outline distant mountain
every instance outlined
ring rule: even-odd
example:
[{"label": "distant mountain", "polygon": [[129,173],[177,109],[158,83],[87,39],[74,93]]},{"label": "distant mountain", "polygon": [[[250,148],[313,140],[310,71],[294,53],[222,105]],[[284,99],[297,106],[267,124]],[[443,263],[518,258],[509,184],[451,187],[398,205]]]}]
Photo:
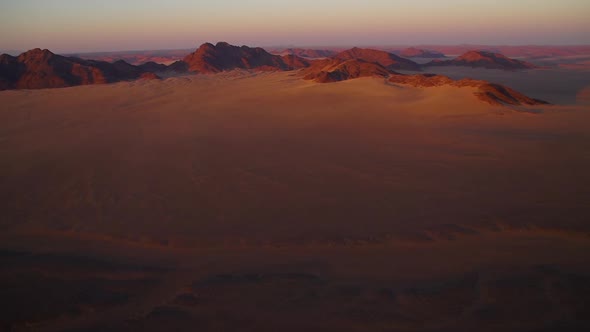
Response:
[{"label": "distant mountain", "polygon": [[444,54],[436,51],[430,50],[420,49],[412,47],[410,47],[399,52],[399,56],[406,58],[445,58]]},{"label": "distant mountain", "polygon": [[0,50],[1,55],[2,54],[6,54],[14,56],[18,56],[19,54],[23,53],[22,50],[15,50],[7,49],[5,50]]},{"label": "distant mountain", "polygon": [[140,80],[159,80],[162,78],[156,74],[152,72],[144,72],[146,73],[142,73],[138,78]]},{"label": "distant mountain", "polygon": [[517,70],[535,68],[536,66],[527,62],[509,58],[501,54],[485,51],[470,51],[452,60],[434,60],[424,65],[425,66],[464,66],[478,68],[498,69],[509,70]]},{"label": "distant mountain", "polygon": [[17,58],[7,54],[2,54],[0,57],[0,90],[4,90],[14,88],[16,83],[19,79],[21,71],[23,66],[19,63]]},{"label": "distant mountain", "polygon": [[153,50],[131,51],[98,52],[65,54],[63,55],[70,57],[76,57],[84,59],[101,60],[99,61],[113,62],[119,60],[123,60],[134,65],[139,65],[148,62],[153,62],[167,65],[179,60],[194,50],[195,49],[177,49],[173,50]]},{"label": "distant mountain", "polygon": [[187,64],[188,71],[203,73],[214,73],[239,68],[243,69],[270,70],[289,70],[309,66],[308,61],[300,57],[287,55],[283,56],[275,55],[271,54],[259,47],[253,48],[246,46],[234,46],[224,42],[220,42],[215,45],[208,43],[201,45],[195,52],[188,55],[182,61]]},{"label": "distant mountain", "polygon": [[359,59],[349,59],[347,60],[335,58],[331,58],[327,59],[314,61],[309,68],[304,69],[303,73],[306,80],[312,80],[321,83],[325,83],[341,81],[362,77],[369,77],[373,76],[380,77],[386,77],[390,75],[390,71],[383,66],[375,62],[369,62]]},{"label": "distant mountain", "polygon": [[407,70],[420,71],[420,66],[416,63],[410,60],[398,56],[394,54],[379,50],[358,48],[356,47],[351,49],[341,52],[333,56],[333,58],[344,60],[356,59],[379,64],[390,70]]},{"label": "distant mountain", "polygon": [[56,87],[63,87],[76,85],[100,83],[105,83],[109,81],[108,75],[98,68],[82,60],[74,58],[68,58],[54,54],[48,50],[34,49],[21,54],[17,57],[13,57],[8,55],[2,55],[0,62],[0,88],[5,89],[34,89]]},{"label": "distant mountain", "polygon": [[433,50],[448,55],[459,55],[474,50],[479,50],[503,54],[504,55],[510,57],[518,57],[537,58],[561,56],[585,55],[590,54],[590,45],[579,45],[575,46],[559,45],[548,46],[532,45],[510,46],[500,45],[476,45],[473,44],[469,45],[421,45],[420,47],[424,49]]},{"label": "distant mountain", "polygon": [[169,66],[164,65],[164,64],[153,62],[154,61],[151,61],[144,63],[137,66],[139,68],[143,71],[146,72],[161,72],[165,71],[169,69]]},{"label": "distant mountain", "polygon": [[322,49],[316,49],[294,48],[287,48],[289,49],[280,50],[280,52],[276,52],[276,54],[285,55],[294,55],[305,58],[317,59],[318,58],[325,58],[333,56],[337,54],[337,52],[332,50]]},{"label": "distant mountain", "polygon": [[[149,62],[136,66],[121,60],[112,63],[57,55],[47,50],[36,49],[23,53],[17,57],[4,54],[0,56],[0,90],[53,88],[141,79],[159,79],[158,72],[181,72],[216,73],[221,71],[237,69],[272,70],[288,70],[304,68],[301,73],[304,79],[322,83],[334,82],[363,77],[375,77],[388,78],[390,83],[410,85],[420,87],[448,85],[460,87],[467,86],[477,88],[476,94],[480,99],[493,104],[528,105],[544,104],[545,102],[530,98],[507,87],[487,82],[467,79],[456,81],[442,75],[404,75],[396,73],[393,69],[420,70],[419,64],[387,52],[369,49],[353,48],[324,59],[309,60],[294,54],[288,55],[273,55],[261,48],[240,47],[221,42],[215,45],[208,43],[201,45],[195,52],[168,66],[153,62]],[[511,69],[532,68],[530,64],[489,52],[473,51],[453,60],[433,62],[430,65],[466,65],[493,68]]]},{"label": "distant mountain", "polygon": [[487,81],[468,79],[454,80],[446,76],[430,74],[412,75],[393,74],[389,79],[391,83],[408,85],[416,87],[431,87],[448,85],[458,87],[470,87],[477,88],[475,95],[481,100],[494,105],[537,105],[548,104],[547,102],[529,97],[508,87],[501,85],[487,82]]},{"label": "distant mountain", "polygon": [[167,68],[168,71],[178,73],[183,73],[188,72],[189,68],[189,65],[185,62],[181,60],[179,60],[169,65]]},{"label": "distant mountain", "polygon": [[129,64],[122,60],[111,63],[100,61],[82,59],[57,55],[48,50],[34,49],[15,57],[4,54],[0,56],[0,89],[33,89],[66,87],[80,85],[107,83],[136,79],[148,71]]}]

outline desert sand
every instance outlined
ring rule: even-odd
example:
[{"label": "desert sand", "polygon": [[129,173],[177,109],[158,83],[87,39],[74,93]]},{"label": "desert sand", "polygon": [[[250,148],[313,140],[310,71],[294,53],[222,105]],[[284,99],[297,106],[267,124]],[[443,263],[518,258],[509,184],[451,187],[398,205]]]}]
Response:
[{"label": "desert sand", "polygon": [[[574,105],[579,104],[578,94],[585,88],[590,86],[590,76],[587,71],[556,68],[555,67],[511,72],[502,70],[459,67],[429,67],[427,72],[436,74],[445,75],[455,79],[469,78],[483,80],[506,85],[524,94],[534,98],[540,98],[553,104],[564,105]],[[558,66],[557,63],[564,64],[560,61],[554,62],[554,66]],[[414,72],[405,71],[402,73],[411,74],[415,74]]]},{"label": "desert sand", "polygon": [[416,88],[388,83],[382,78],[363,78],[326,85],[303,80],[296,72],[232,72],[59,89],[0,91],[0,179],[0,303],[4,312],[0,327],[12,331],[232,330],[249,331],[501,331],[564,331],[588,328],[590,289],[590,110],[585,97],[565,105],[504,107],[485,104],[475,97],[473,88],[444,87]]}]

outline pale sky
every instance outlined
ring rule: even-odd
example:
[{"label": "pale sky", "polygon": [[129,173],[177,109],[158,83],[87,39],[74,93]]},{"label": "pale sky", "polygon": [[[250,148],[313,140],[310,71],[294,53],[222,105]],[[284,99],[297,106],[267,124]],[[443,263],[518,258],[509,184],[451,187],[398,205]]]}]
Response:
[{"label": "pale sky", "polygon": [[412,0],[408,1],[394,0],[223,0],[200,1],[178,0],[104,0],[100,1],[80,0],[0,0],[0,50],[25,50],[37,47],[64,52],[193,48],[204,42],[226,41],[236,45],[267,46],[287,45],[292,46],[349,46],[443,44],[541,45],[545,44],[558,45],[590,44],[590,0]]}]

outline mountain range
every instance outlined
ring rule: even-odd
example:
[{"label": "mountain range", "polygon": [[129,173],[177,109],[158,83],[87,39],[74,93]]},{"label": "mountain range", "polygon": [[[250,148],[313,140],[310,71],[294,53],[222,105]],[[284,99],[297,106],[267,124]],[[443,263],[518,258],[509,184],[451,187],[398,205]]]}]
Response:
[{"label": "mountain range", "polygon": [[[0,55],[0,90],[54,88],[142,79],[159,79],[158,74],[171,73],[196,73],[207,74],[236,69],[263,71],[284,71],[301,69],[300,73],[303,79],[310,80],[320,83],[329,83],[363,77],[376,77],[389,78],[389,83],[408,84],[421,87],[445,85],[477,87],[480,99],[495,104],[541,104],[545,102],[527,97],[511,89],[483,81],[467,80],[454,81],[447,77],[436,75],[401,75],[395,70],[420,71],[422,67],[411,60],[384,51],[362,48],[352,48],[323,59],[307,59],[294,54],[280,55],[272,54],[259,47],[234,46],[224,42],[220,42],[215,45],[207,42],[181,60],[168,65],[150,62],[139,65],[133,65],[121,60],[110,62],[67,57],[55,54],[48,50],[34,49],[15,57],[6,54]],[[530,64],[490,52],[472,51],[452,60],[430,62],[425,66],[464,65],[491,68],[519,69],[534,68]]]},{"label": "mountain range", "polygon": [[331,57],[338,53],[337,51],[328,49],[320,49],[298,48],[288,48],[284,49],[272,50],[270,52],[274,54],[283,55],[294,55],[305,58],[314,59]]},{"label": "mountain range", "polygon": [[403,70],[420,71],[420,65],[413,61],[408,59],[406,59],[389,52],[371,49],[361,48],[354,47],[354,48],[341,52],[333,56],[333,58],[344,60],[359,59],[368,62],[377,63],[390,70]]},{"label": "mountain range", "polygon": [[[110,83],[126,80],[131,80],[149,76],[144,74],[151,72],[146,67],[131,65],[122,60],[111,63],[102,61],[88,60],[72,57],[67,57],[55,54],[46,49],[33,49],[15,57],[6,54],[0,55],[0,90],[11,89],[29,89],[54,88],[93,84]],[[153,78],[153,75],[148,75]]]},{"label": "mountain range", "polygon": [[464,66],[478,68],[498,69],[509,70],[519,70],[536,68],[536,66],[530,63],[523,61],[509,58],[501,54],[485,51],[470,51],[458,57],[450,60],[434,60],[424,65],[425,66]]},{"label": "mountain range", "polygon": [[327,59],[319,60],[312,63],[311,66],[303,70],[303,78],[307,80],[312,80],[319,83],[327,83],[341,81],[363,77],[388,77],[392,72],[379,63],[367,61],[363,59],[351,59],[329,58]]},{"label": "mountain range", "polygon": [[477,89],[475,95],[481,100],[494,105],[538,105],[549,104],[542,100],[531,98],[521,93],[503,85],[496,84],[481,80],[467,79],[455,80],[443,75],[428,74],[410,75],[394,74],[389,77],[388,82],[398,84],[409,85],[415,87],[434,87],[447,85],[457,87],[472,87]]},{"label": "mountain range", "polygon": [[437,51],[422,49],[412,47],[399,51],[398,55],[405,58],[445,58],[445,55],[442,53]]},{"label": "mountain range", "polygon": [[253,48],[246,46],[234,46],[224,42],[220,42],[215,45],[208,43],[203,44],[194,52],[186,56],[183,60],[187,65],[189,71],[203,73],[214,73],[222,71],[240,68],[241,69],[274,70],[291,70],[306,67],[309,65],[308,61],[295,55],[274,55],[259,47]]}]

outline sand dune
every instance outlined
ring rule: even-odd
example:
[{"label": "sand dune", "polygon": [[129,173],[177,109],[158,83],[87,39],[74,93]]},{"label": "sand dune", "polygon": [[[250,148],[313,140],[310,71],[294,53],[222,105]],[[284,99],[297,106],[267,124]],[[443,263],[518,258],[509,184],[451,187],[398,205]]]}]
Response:
[{"label": "sand dune", "polygon": [[[587,105],[498,107],[479,102],[475,88],[446,86],[423,88],[390,84],[383,78],[364,78],[327,84],[305,81],[292,72],[237,71],[61,89],[0,91],[0,207],[0,304],[12,310],[0,328],[40,331],[202,329],[260,331],[290,330],[509,331],[588,328],[589,241],[590,189],[590,113]],[[19,298],[34,301],[36,310]]]},{"label": "sand dune", "polygon": [[[555,107],[534,106],[531,110],[548,112],[536,117],[509,109],[480,105],[470,88],[443,87],[424,89],[387,86],[382,79],[369,78],[324,85],[302,81],[288,73],[251,74],[246,72],[229,72],[221,74],[58,90],[3,92],[1,117],[3,166],[3,224],[19,227],[33,226],[128,235],[128,225],[142,223],[141,233],[172,241],[194,241],[195,235],[205,241],[216,241],[216,237],[243,238],[262,230],[277,239],[316,237],[321,238],[354,236],[361,238],[404,229],[410,217],[414,227],[474,218],[484,225],[499,217],[520,223],[510,212],[530,207],[528,202],[550,201],[530,211],[541,225],[565,211],[585,211],[585,153],[587,133],[584,126],[584,111],[555,112]],[[363,231],[331,226],[342,218],[365,220]],[[561,161],[579,160],[568,165],[577,172],[560,173]],[[577,227],[584,214],[562,223],[563,228]],[[552,182],[540,181],[540,169],[552,171]],[[548,144],[569,147],[551,152],[552,158],[547,160]],[[432,208],[417,215],[423,204]]]}]

